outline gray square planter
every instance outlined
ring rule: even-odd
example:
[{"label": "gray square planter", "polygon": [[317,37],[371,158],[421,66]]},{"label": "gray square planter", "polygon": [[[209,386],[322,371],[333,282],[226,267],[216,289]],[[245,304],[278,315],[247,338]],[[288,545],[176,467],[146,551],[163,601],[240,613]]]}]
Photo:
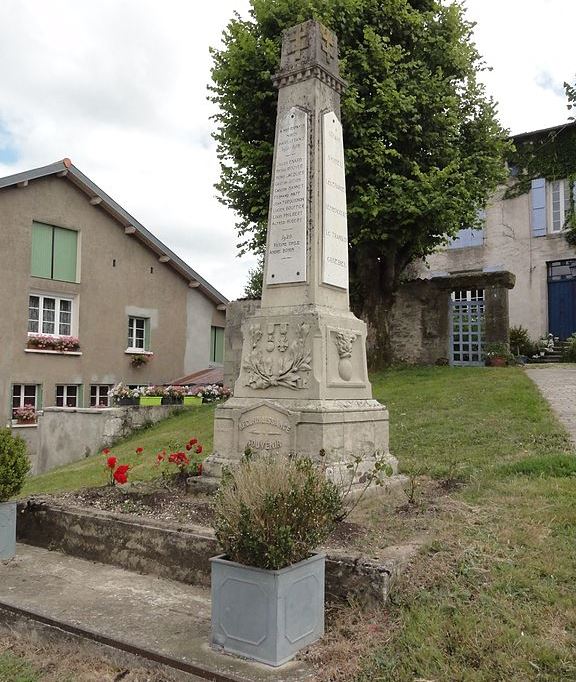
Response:
[{"label": "gray square planter", "polygon": [[16,502],[5,502],[0,504],[0,560],[6,560],[15,556],[16,546]]},{"label": "gray square planter", "polygon": [[273,666],[278,666],[288,661],[300,650],[320,638],[324,633],[324,592],[325,554],[316,554],[308,559],[280,570],[266,570],[240,564],[227,560],[224,555],[211,558],[212,636],[212,645],[230,653],[237,654]]}]

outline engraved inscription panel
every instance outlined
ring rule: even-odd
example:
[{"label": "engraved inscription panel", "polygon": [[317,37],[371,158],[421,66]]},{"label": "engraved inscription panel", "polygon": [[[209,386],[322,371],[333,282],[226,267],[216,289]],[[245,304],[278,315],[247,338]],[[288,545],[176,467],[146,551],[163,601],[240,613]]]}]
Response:
[{"label": "engraved inscription panel", "polygon": [[244,413],[239,420],[238,426],[239,432],[239,447],[242,453],[248,447],[254,452],[266,452],[274,454],[289,454],[292,431],[292,427],[288,418],[284,413],[267,406],[260,406]]},{"label": "engraved inscription panel", "polygon": [[348,274],[348,239],[343,139],[341,123],[333,112],[323,114],[323,258],[322,281],[328,284],[348,290],[349,283]]},{"label": "engraved inscription panel", "polygon": [[267,274],[266,284],[277,284],[306,281],[307,158],[308,140],[308,120],[307,113],[293,106],[280,121],[275,152],[274,179],[268,229]]}]

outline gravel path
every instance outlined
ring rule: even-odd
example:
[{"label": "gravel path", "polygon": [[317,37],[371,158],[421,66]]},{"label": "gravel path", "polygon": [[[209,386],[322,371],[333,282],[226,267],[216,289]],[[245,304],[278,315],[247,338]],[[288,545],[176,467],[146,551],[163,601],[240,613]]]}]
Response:
[{"label": "gravel path", "polygon": [[535,368],[527,367],[526,372],[537,386],[544,397],[549,403],[552,409],[569,432],[572,442],[576,447],[576,365],[559,365],[552,367]]}]

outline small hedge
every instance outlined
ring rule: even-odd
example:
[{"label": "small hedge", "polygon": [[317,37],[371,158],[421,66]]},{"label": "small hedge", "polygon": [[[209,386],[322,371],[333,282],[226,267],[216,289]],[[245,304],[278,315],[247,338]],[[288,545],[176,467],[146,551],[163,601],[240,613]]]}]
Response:
[{"label": "small hedge", "polygon": [[265,569],[280,569],[308,558],[315,549],[327,539],[343,516],[343,500],[339,488],[326,478],[323,471],[307,458],[285,458],[277,455],[245,458],[235,470],[224,475],[215,502],[215,533],[229,560]]},{"label": "small hedge", "polygon": [[0,502],[5,502],[15,495],[19,493],[23,486],[27,474],[30,469],[30,463],[27,454],[27,449],[25,441],[19,437],[14,437],[8,428],[0,428]]}]

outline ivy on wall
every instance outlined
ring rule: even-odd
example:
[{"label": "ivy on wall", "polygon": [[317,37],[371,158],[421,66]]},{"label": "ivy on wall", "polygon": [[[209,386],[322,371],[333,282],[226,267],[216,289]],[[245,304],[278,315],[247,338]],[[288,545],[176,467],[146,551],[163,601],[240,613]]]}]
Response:
[{"label": "ivy on wall", "polygon": [[[576,123],[573,116],[569,116],[571,122],[555,128],[518,136],[514,138],[514,150],[509,157],[508,161],[511,172],[516,181],[508,188],[504,198],[511,198],[519,196],[530,191],[532,179],[543,178],[550,182],[567,179],[570,196],[576,198],[575,188],[576,178]],[[570,204],[565,224],[565,237],[570,245],[576,246],[576,222],[575,203],[573,199]],[[564,83],[568,103],[568,110],[576,109],[576,84],[572,85]]]}]

